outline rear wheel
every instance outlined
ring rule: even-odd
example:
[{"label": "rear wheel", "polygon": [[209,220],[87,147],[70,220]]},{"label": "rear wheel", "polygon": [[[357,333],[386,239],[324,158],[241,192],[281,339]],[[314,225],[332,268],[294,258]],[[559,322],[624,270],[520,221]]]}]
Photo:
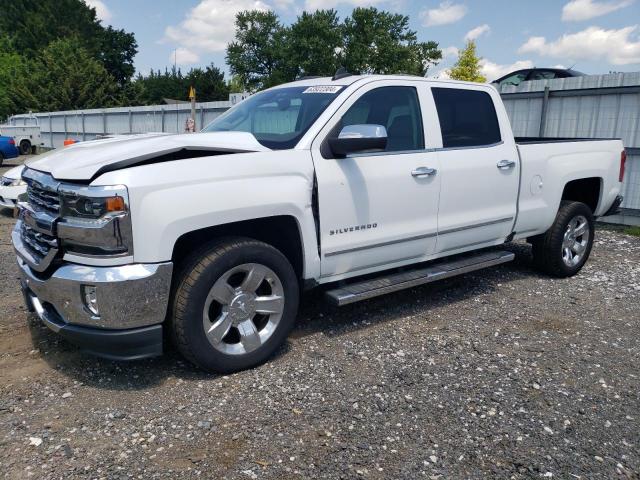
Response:
[{"label": "rear wheel", "polygon": [[0,152],[0,166],[2,166],[4,160],[4,156],[2,152]]},{"label": "rear wheel", "polygon": [[299,290],[296,276],[289,262],[279,251],[264,243],[253,240],[237,238],[217,243],[192,256],[179,279],[174,298],[173,315],[173,333],[178,348],[185,357],[205,370],[226,373],[237,371],[257,365],[267,360],[284,341],[294,324],[298,306]]},{"label": "rear wheel", "polygon": [[22,140],[20,143],[20,153],[23,155],[27,155],[31,153],[31,149],[32,149],[31,143],[27,140]]},{"label": "rear wheel", "polygon": [[589,257],[592,248],[594,236],[594,221],[592,212],[586,204],[578,202],[563,201],[553,224],[546,233],[532,239],[534,263],[541,271],[557,277],[568,277],[577,274],[581,269]]}]

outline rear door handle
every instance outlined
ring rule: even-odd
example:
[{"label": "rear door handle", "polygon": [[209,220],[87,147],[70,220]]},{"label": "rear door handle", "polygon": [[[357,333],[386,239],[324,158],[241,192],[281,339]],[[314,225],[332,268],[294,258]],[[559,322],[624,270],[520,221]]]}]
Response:
[{"label": "rear door handle", "polygon": [[418,177],[418,178],[436,175],[437,174],[437,170],[433,168],[425,167],[418,167],[411,172],[412,177]]},{"label": "rear door handle", "polygon": [[512,160],[502,160],[497,163],[497,168],[500,169],[504,170],[514,168],[516,164],[516,162]]}]

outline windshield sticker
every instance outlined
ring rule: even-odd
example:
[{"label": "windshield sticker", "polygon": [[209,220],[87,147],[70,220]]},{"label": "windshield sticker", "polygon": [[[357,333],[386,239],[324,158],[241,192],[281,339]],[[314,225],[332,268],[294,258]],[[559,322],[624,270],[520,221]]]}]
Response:
[{"label": "windshield sticker", "polygon": [[318,93],[325,94],[327,93],[332,94],[336,94],[344,87],[340,86],[311,86],[306,89],[302,92],[303,94],[314,93]]}]

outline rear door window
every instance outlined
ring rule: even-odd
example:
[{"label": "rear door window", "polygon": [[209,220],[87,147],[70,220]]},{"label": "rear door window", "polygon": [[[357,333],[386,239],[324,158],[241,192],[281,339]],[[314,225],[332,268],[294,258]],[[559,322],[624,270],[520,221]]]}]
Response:
[{"label": "rear door window", "polygon": [[441,128],[443,147],[448,148],[480,146],[492,145],[501,142],[500,127],[492,98],[488,93],[476,90],[441,88],[431,88],[435,102]]}]

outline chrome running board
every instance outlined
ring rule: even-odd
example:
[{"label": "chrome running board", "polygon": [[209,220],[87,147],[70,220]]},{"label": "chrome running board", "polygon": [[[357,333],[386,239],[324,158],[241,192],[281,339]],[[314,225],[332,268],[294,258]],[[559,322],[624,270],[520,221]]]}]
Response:
[{"label": "chrome running board", "polygon": [[509,262],[515,258],[514,253],[506,251],[491,251],[469,256],[453,261],[440,263],[423,268],[410,271],[395,273],[359,282],[349,284],[330,290],[325,293],[328,301],[337,306],[342,306],[378,296],[444,279]]}]

